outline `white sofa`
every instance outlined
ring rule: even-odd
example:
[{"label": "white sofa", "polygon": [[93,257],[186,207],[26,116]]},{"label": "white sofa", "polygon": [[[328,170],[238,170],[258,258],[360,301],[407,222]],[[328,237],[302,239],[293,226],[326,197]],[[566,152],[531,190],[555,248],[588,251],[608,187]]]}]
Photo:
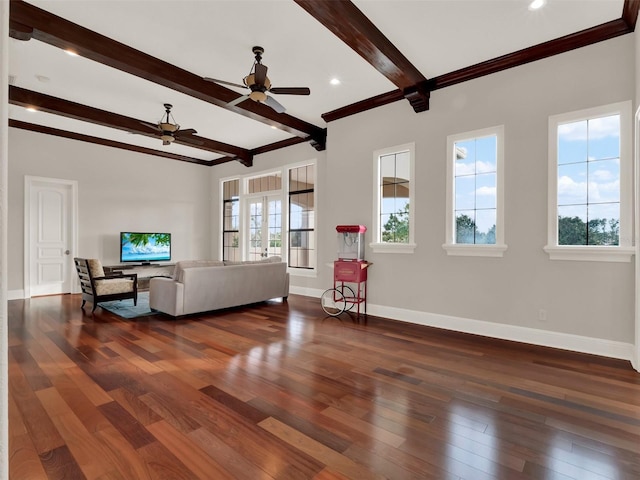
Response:
[{"label": "white sofa", "polygon": [[289,276],[286,263],[279,257],[271,257],[260,262],[233,262],[225,264],[218,261],[185,261],[177,263],[172,278],[157,277],[150,280],[149,291],[149,300],[151,309],[173,316],[180,316],[255,303],[279,297],[287,299],[289,292]]}]

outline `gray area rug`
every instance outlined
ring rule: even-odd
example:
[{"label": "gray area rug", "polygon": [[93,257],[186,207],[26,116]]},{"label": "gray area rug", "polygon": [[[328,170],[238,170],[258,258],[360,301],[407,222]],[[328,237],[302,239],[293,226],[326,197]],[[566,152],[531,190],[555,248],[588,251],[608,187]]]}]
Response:
[{"label": "gray area rug", "polygon": [[99,306],[106,310],[119,316],[128,319],[146,316],[156,313],[152,311],[149,306],[149,292],[138,292],[137,305],[134,306],[133,299],[118,300],[99,303]]}]

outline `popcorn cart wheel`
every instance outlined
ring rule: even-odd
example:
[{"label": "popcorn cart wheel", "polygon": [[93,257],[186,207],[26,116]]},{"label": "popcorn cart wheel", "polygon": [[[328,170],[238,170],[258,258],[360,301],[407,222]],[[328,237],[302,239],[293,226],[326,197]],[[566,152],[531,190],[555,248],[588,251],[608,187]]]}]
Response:
[{"label": "popcorn cart wheel", "polygon": [[321,295],[321,306],[325,313],[330,316],[338,316],[346,311],[350,311],[354,306],[356,297],[352,288],[346,285],[339,285],[334,288],[329,288]]}]

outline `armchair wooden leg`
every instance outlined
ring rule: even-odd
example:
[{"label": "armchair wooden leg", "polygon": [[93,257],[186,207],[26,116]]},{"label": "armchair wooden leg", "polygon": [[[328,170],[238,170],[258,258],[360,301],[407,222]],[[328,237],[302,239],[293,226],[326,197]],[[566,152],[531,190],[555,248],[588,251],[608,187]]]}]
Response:
[{"label": "armchair wooden leg", "polygon": [[83,299],[82,301],[81,308],[82,309],[83,309],[86,302],[87,301]]}]

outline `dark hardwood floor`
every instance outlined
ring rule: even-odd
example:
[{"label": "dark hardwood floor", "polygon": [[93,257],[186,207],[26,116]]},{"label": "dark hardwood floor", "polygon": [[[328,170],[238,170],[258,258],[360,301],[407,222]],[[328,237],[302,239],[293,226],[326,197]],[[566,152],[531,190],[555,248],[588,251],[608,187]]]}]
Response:
[{"label": "dark hardwood floor", "polygon": [[169,479],[416,479],[480,480],[487,479],[640,479],[640,375],[626,362],[443,331],[371,317],[358,323],[344,313],[342,318],[324,317],[317,299],[292,295],[287,303],[274,302],[176,320],[157,315],[127,321],[101,309],[83,312],[77,294],[9,301],[9,422],[11,479],[97,479],[104,480]]}]

